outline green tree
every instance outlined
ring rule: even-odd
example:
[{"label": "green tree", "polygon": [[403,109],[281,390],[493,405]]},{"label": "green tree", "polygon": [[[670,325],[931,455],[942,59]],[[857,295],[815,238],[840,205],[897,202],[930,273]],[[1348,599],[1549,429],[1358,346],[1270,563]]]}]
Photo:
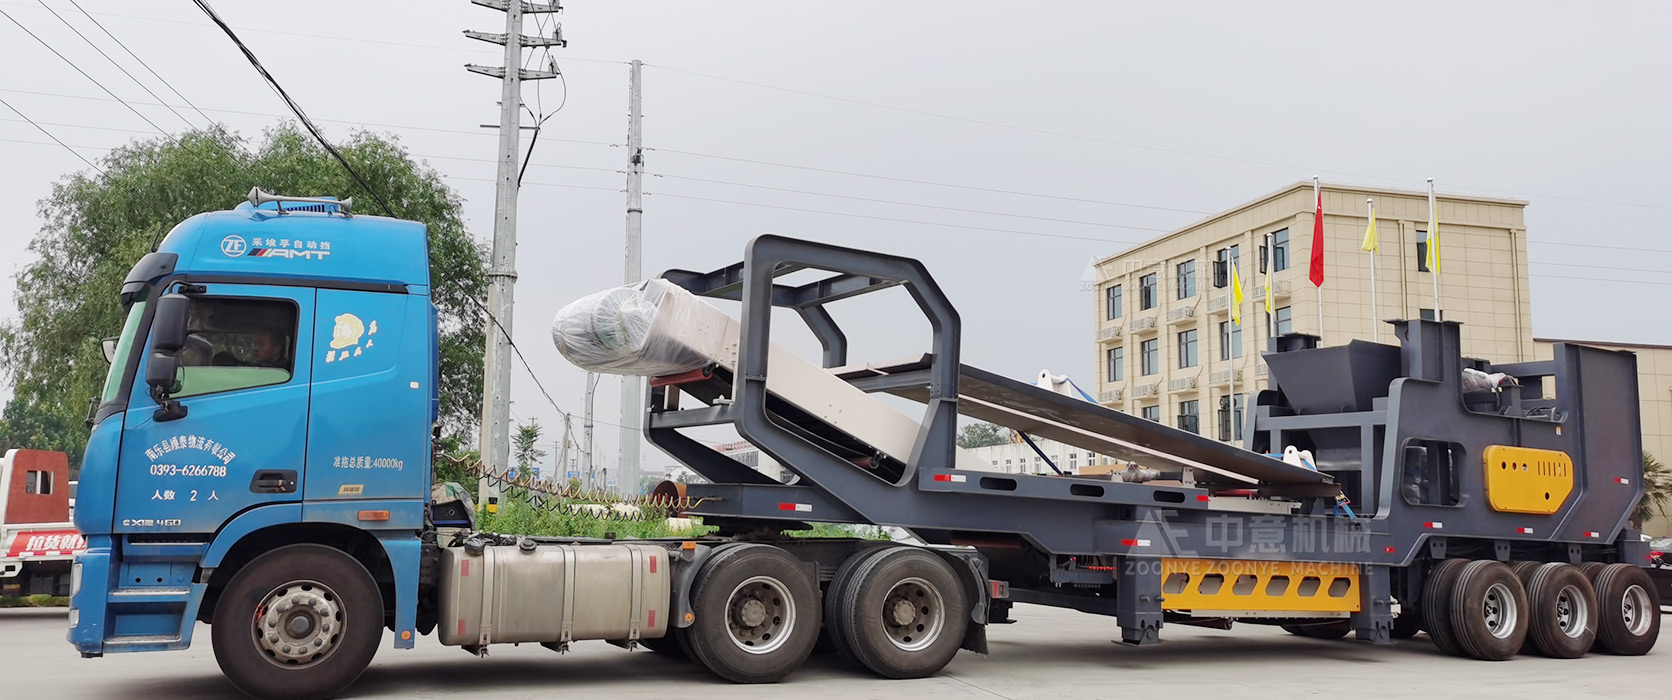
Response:
[{"label": "green tree", "polygon": [[537,420],[532,420],[518,426],[518,430],[513,437],[513,455],[518,467],[518,474],[524,476],[530,474],[534,464],[549,453],[539,448],[539,444],[543,431]]},{"label": "green tree", "polygon": [[[175,225],[198,213],[232,208],[255,186],[284,194],[354,196],[359,214],[381,214],[370,195],[316,143],[289,123],[267,131],[256,144],[220,129],[190,132],[173,139],[139,140],[110,152],[100,163],[105,174],[78,173],[61,178],[37,207],[44,224],[27,247],[33,258],[16,274],[17,317],[0,326],[0,371],[13,384],[14,397],[4,406],[0,445],[66,451],[77,466],[88,432],[84,424],[90,398],[97,394],[107,368],[98,340],[118,333],[124,319],[116,294],[127,270]],[[431,254],[432,294],[440,315],[441,418],[444,435],[468,434],[480,403],[485,319],[471,299],[485,296],[485,252],[465,231],[461,200],[433,169],[415,162],[394,137],[357,132],[338,146],[342,154],[402,217],[427,224]]]},{"label": "green tree", "polygon": [[1644,495],[1639,502],[1633,518],[1634,525],[1640,528],[1652,517],[1665,517],[1667,504],[1672,501],[1672,468],[1669,468],[1648,451],[1643,451],[1642,458]]},{"label": "green tree", "polygon": [[966,425],[959,429],[956,441],[958,446],[966,449],[1004,444],[1009,440],[1009,430],[991,423],[980,422]]}]

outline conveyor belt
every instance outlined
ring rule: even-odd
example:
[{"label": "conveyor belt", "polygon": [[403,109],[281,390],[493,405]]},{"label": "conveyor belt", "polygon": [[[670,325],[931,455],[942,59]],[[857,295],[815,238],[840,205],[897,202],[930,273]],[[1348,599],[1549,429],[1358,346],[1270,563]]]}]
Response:
[{"label": "conveyor belt", "polygon": [[[1026,384],[968,365],[960,365],[959,413],[988,421],[1154,468],[1190,468],[1198,471],[1199,480],[1214,481],[1212,474],[1231,482],[1282,485],[1332,484],[1330,476],[1195,434]],[[893,376],[904,379],[929,367],[929,357],[898,363],[836,369],[837,376],[850,381]],[[884,383],[886,392],[919,401],[927,399],[927,389],[923,384],[903,382],[892,384]]]}]

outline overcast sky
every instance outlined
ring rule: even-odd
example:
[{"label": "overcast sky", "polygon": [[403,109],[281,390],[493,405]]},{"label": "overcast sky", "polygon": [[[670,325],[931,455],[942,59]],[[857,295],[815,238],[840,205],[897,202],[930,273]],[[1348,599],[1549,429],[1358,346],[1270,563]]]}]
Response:
[{"label": "overcast sky", "polygon": [[[569,0],[561,19],[570,48],[552,51],[567,78],[527,89],[530,107],[552,111],[522,193],[515,338],[565,411],[580,412],[584,376],[552,349],[548,322],[564,303],[621,281],[625,149],[626,124],[627,60],[643,59],[648,182],[644,221],[645,271],[713,268],[738,260],[747,239],[767,231],[920,257],[963,311],[964,361],[1028,380],[1044,367],[1093,385],[1092,294],[1079,285],[1088,261],[1317,173],[1328,182],[1418,188],[1432,175],[1442,191],[1527,199],[1536,336],[1672,344],[1672,328],[1643,313],[1671,291],[1672,245],[1658,225],[1668,216],[1672,51],[1665,39],[1672,3],[1440,2],[1368,3],[1314,2],[723,2]],[[333,139],[360,125],[396,135],[464,196],[470,230],[485,241],[491,233],[495,142],[498,82],[463,70],[464,62],[498,64],[496,48],[462,37],[462,29],[503,32],[503,14],[459,0],[351,2],[216,0],[216,8]],[[208,115],[249,137],[276,123],[284,106],[189,1],[77,1]],[[0,21],[0,96],[90,158],[153,129],[10,22]],[[25,246],[40,226],[34,208],[55,179],[86,166],[12,113],[0,112],[0,316],[13,315],[11,275],[27,261]],[[835,310],[854,342],[853,359],[889,359],[925,349],[927,330],[901,293]],[[152,99],[36,2],[0,0],[2,8],[122,98],[142,104]],[[179,102],[66,0],[45,1],[172,104]],[[562,425],[518,367],[513,414]],[[616,388],[608,379],[599,391],[599,418],[616,421]],[[186,128],[167,108],[136,106],[167,130]],[[614,457],[615,428],[601,427],[598,452]],[[946,184],[1075,198],[1079,201],[955,188]],[[811,351],[805,332],[785,340]],[[669,461],[651,450],[647,467]]]}]

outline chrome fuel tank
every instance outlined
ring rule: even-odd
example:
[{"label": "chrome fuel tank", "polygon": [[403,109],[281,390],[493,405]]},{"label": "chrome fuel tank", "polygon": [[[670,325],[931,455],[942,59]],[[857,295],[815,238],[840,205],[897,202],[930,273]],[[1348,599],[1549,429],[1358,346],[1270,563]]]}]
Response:
[{"label": "chrome fuel tank", "polygon": [[563,643],[587,639],[622,640],[665,636],[671,599],[668,553],[664,547],[647,544],[600,544],[592,545],[542,545],[528,549],[511,546],[486,546],[480,555],[472,555],[459,546],[442,549],[438,633],[443,644],[469,646],[511,642]]}]

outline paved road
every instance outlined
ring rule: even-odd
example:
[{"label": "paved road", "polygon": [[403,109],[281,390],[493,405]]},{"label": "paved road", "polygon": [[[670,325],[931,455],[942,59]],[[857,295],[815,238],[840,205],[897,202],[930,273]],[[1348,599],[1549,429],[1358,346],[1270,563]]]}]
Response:
[{"label": "paved road", "polygon": [[[480,660],[424,638],[416,651],[383,650],[346,697],[459,698],[611,697],[616,698],[754,698],[817,697],[823,700],[875,698],[986,698],[1240,697],[1279,698],[1364,696],[1433,700],[1468,693],[1471,699],[1489,698],[1659,697],[1665,690],[1664,666],[1672,648],[1660,647],[1646,657],[1591,656],[1569,661],[1524,657],[1496,664],[1442,656],[1422,637],[1383,648],[1294,637],[1274,628],[1240,625],[1231,632],[1168,626],[1165,644],[1148,648],[1127,648],[1108,641],[1117,634],[1111,619],[1048,608],[1017,606],[1018,624],[993,627],[989,657],[962,652],[939,677],[910,681],[884,681],[850,669],[833,657],[817,656],[783,685],[739,686],[717,681],[693,664],[665,659],[649,652],[630,652],[598,642],[577,644],[577,650],[561,657],[536,645],[494,647],[490,658]],[[235,696],[210,655],[207,626],[200,626],[191,651],[121,655],[80,660],[62,639],[67,620],[62,612],[0,611],[0,665],[6,698],[219,698]]]}]

